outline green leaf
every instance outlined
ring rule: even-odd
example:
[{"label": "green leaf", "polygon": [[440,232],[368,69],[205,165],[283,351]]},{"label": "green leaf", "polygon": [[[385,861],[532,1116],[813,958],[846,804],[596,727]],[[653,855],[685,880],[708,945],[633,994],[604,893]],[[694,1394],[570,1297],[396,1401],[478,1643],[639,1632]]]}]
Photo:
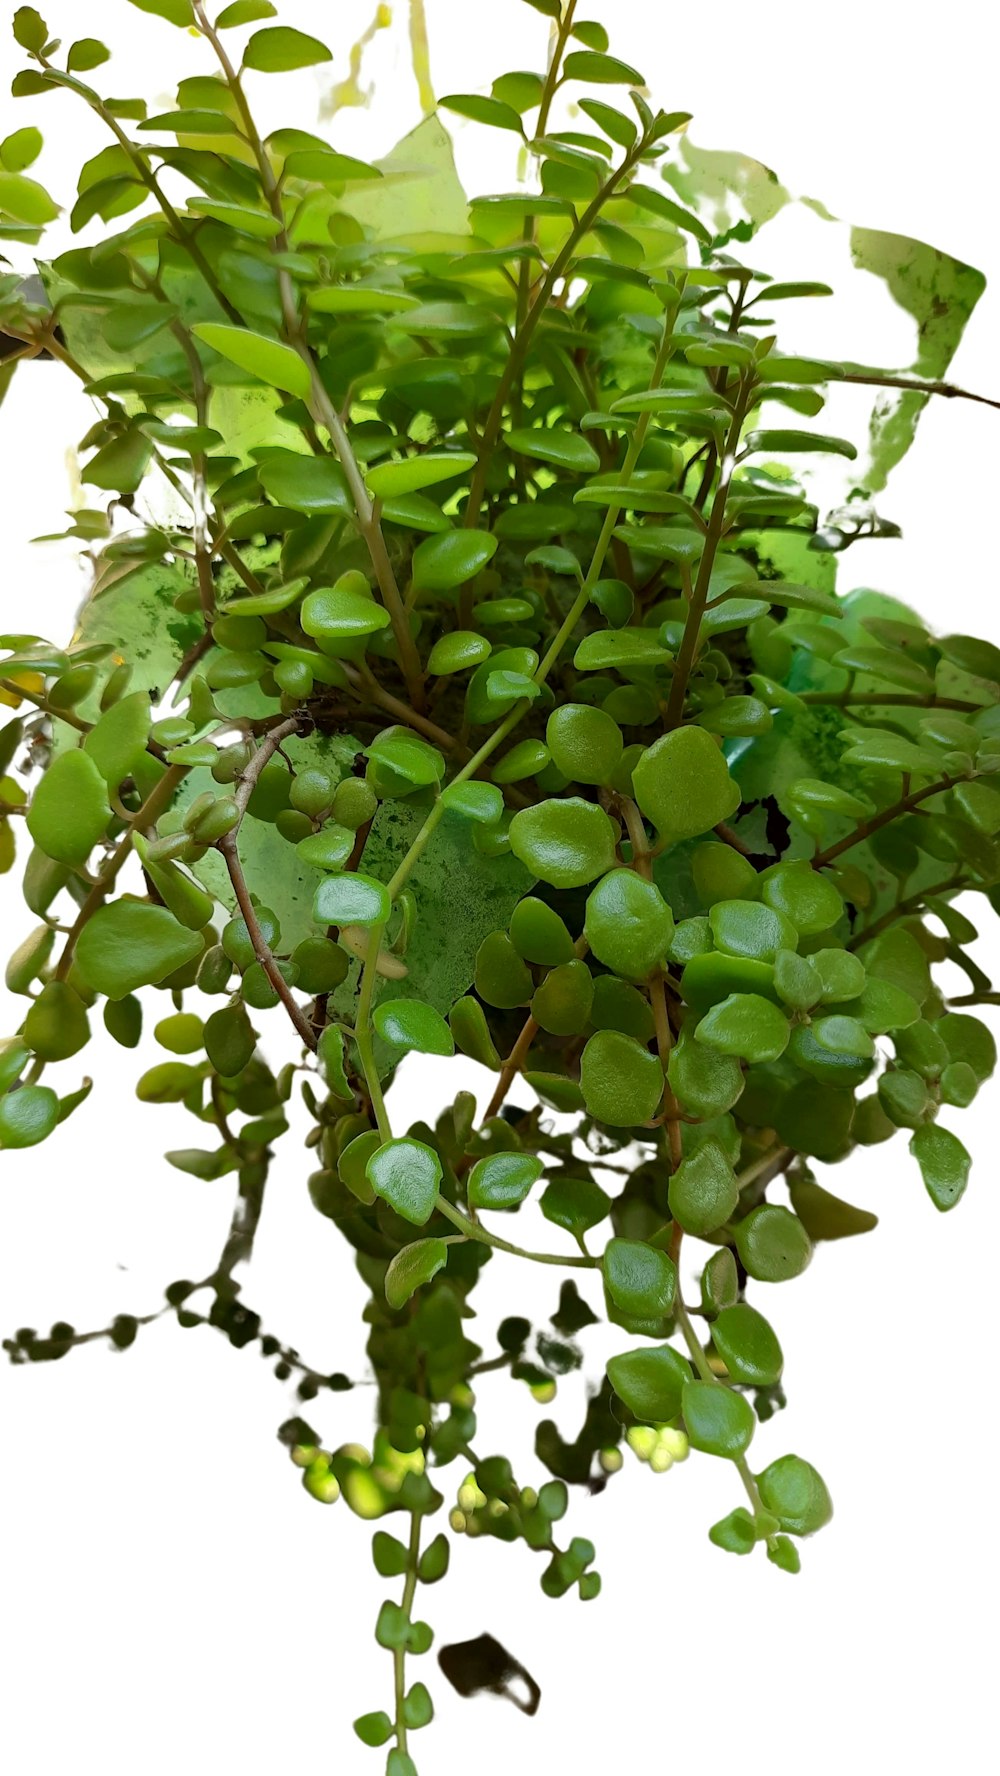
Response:
[{"label": "green leaf", "polygon": [[627,149],[631,148],[636,138],[636,126],[632,119],[601,101],[582,97],[579,102],[580,109],[614,142]]},{"label": "green leaf", "polygon": [[668,1344],[657,1347],[635,1349],[610,1358],[607,1363],[607,1373],[614,1391],[640,1422],[665,1423],[677,1417],[681,1409],[683,1390],[691,1381],[691,1365]]},{"label": "green leaf", "polygon": [[498,99],[469,94],[452,94],[438,100],[438,105],[457,114],[487,125],[524,134],[519,113],[508,104]]},{"label": "green leaf", "polygon": [[373,1711],[356,1718],[353,1723],[353,1729],[363,1744],[372,1748],[377,1748],[385,1744],[392,1735],[394,1730],[392,1721],[384,1710]]},{"label": "green leaf", "polygon": [[34,227],[40,227],[58,217],[60,210],[42,185],[21,173],[0,168],[0,209],[16,220]]},{"label": "green leaf", "polygon": [[733,1382],[755,1387],[768,1387],[778,1384],[783,1366],[783,1356],[779,1342],[769,1322],[749,1304],[737,1303],[722,1310],[712,1324],[712,1338]]},{"label": "green leaf", "polygon": [[404,1051],[451,1056],[455,1051],[454,1038],[442,1015],[428,1004],[416,999],[396,999],[381,1001],[373,1013],[373,1023],[379,1035],[393,1046]]},{"label": "green leaf", "polygon": [[878,1218],[875,1214],[843,1201],[817,1184],[811,1177],[798,1177],[790,1180],[789,1191],[792,1207],[813,1242],[849,1237],[871,1231],[878,1225]]},{"label": "green leaf", "polygon": [[736,1210],[739,1200],[739,1189],[733,1169],[717,1141],[706,1141],[678,1166],[669,1180],[668,1201],[671,1215],[685,1231],[703,1238],[722,1226]]},{"label": "green leaf", "polygon": [[602,1262],[605,1286],[614,1305],[624,1314],[657,1319],[669,1313],[673,1304],[677,1280],[676,1266],[666,1253],[640,1240],[614,1238],[606,1246]]},{"label": "green leaf", "polygon": [[709,1009],[700,1020],[695,1031],[696,1040],[717,1049],[721,1053],[757,1063],[775,1060],[785,1051],[789,1037],[789,1025],[783,1013],[768,1000],[755,993],[731,993]]},{"label": "green leaf", "polygon": [[605,876],[590,893],[586,905],[584,931],[593,954],[614,972],[630,980],[644,980],[654,969],[663,965],[674,934],[674,917],[657,887],[628,869],[615,869]]},{"label": "green leaf", "polygon": [[204,322],[194,324],[191,330],[202,342],[260,382],[289,392],[303,400],[308,400],[311,387],[310,375],[307,365],[297,352],[285,344],[248,329],[215,323]]},{"label": "green leaf", "polygon": [[558,888],[573,888],[583,886],[612,868],[615,860],[615,829],[603,809],[578,797],[547,800],[515,813],[510,826],[510,841],[513,852],[534,875]]},{"label": "green leaf", "polygon": [[699,240],[705,247],[712,244],[712,233],[699,218],[658,190],[638,185],[628,187],[627,196],[629,200]]},{"label": "green leaf", "polygon": [[332,60],[332,52],[318,39],[287,26],[266,27],[252,35],[244,51],[243,66],[257,71],[284,72]]},{"label": "green leaf", "polygon": [[590,443],[576,432],[548,427],[515,427],[503,435],[509,448],[532,459],[575,473],[594,473],[600,468],[600,458]]},{"label": "green leaf", "polygon": [[740,1258],[749,1275],[760,1281],[777,1282],[800,1274],[808,1264],[812,1254],[811,1244],[803,1226],[789,1210],[779,1206],[766,1204],[752,1210],[733,1230]]},{"label": "green leaf", "polygon": [[96,763],[85,751],[73,750],[61,754],[52,761],[35,790],[26,819],[28,830],[36,845],[51,859],[73,866],[83,865],[94,847],[104,836],[111,813],[105,780]]},{"label": "green leaf", "polygon": [[29,125],[12,133],[0,143],[0,166],[12,173],[20,173],[35,161],[42,149],[43,139],[40,130]]},{"label": "green leaf", "polygon": [[971,1166],[971,1158],[962,1143],[949,1131],[936,1124],[926,1124],[916,1130],[909,1143],[909,1150],[919,1165],[925,1186],[935,1206],[943,1212],[955,1206],[965,1190]]},{"label": "green leaf", "polygon": [[815,1468],[801,1458],[787,1454],[774,1462],[756,1477],[761,1500],[766,1509],[779,1520],[780,1526],[791,1535],[804,1536],[814,1533],[830,1521],[833,1511],[831,1499],[824,1482]]},{"label": "green leaf", "polygon": [[300,614],[301,625],[306,634],[327,643],[344,643],[374,635],[389,626],[389,613],[366,592],[355,591],[349,586],[338,585],[310,592],[303,601]]},{"label": "green leaf", "polygon": [[59,1121],[59,1102],[54,1092],[47,1087],[27,1085],[8,1092],[0,1099],[0,1148],[21,1149],[36,1145],[47,1138]]},{"label": "green leaf", "polygon": [[271,0],[232,0],[232,4],[226,6],[215,21],[215,29],[222,30],[238,27],[265,18],[276,16],[276,9]]},{"label": "green leaf", "polygon": [[657,631],[637,628],[599,630],[587,635],[577,648],[573,663],[578,671],[604,671],[610,668],[632,668],[662,664],[672,659],[670,651],[663,643]]},{"label": "green leaf", "polygon": [[504,1209],[516,1207],[526,1198],[533,1186],[543,1174],[544,1164],[536,1155],[519,1152],[505,1152],[491,1155],[477,1161],[469,1174],[467,1185],[467,1200],[474,1209]]},{"label": "green leaf", "polygon": [[855,460],[858,454],[856,446],[848,440],[826,434],[788,429],[750,430],[745,436],[744,447],[748,453],[820,453],[841,455],[849,460]]},{"label": "green leaf", "polygon": [[48,27],[35,8],[22,5],[14,14],[12,28],[15,40],[23,48],[30,52],[36,52],[44,49],[49,37]]},{"label": "green leaf", "polygon": [[632,1037],[610,1030],[601,1030],[589,1039],[581,1057],[580,1080],[588,1115],[611,1127],[628,1127],[648,1123],[656,1112],[663,1091],[664,1077],[658,1058]]},{"label": "green leaf", "polygon": [[668,1067],[668,1079],[672,1090],[683,1108],[699,1117],[708,1118],[727,1113],[737,1102],[744,1087],[744,1076],[738,1059],[718,1053],[694,1040],[686,1031],[682,1033],[672,1050]]},{"label": "green leaf", "polygon": [[441,1163],[436,1153],[422,1142],[408,1137],[386,1141],[369,1158],[366,1168],[368,1180],[375,1192],[402,1218],[416,1225],[423,1225],[433,1213],[442,1176]]},{"label": "green leaf", "polygon": [[580,51],[567,54],[563,66],[563,79],[578,80],[598,84],[626,84],[641,87],[645,84],[644,76],[633,67],[613,57],[598,52]]},{"label": "green leaf", "polygon": [[559,1177],[550,1180],[542,1194],[539,1206],[546,1219],[578,1239],[607,1216],[611,1205],[608,1195],[589,1177]]},{"label": "green leaf", "polygon": [[415,1242],[399,1251],[390,1262],[385,1275],[385,1296],[390,1307],[398,1311],[423,1284],[430,1281],[447,1263],[448,1249],[442,1239],[432,1238]]},{"label": "green leaf", "polygon": [[492,560],[498,545],[496,537],[486,532],[468,529],[451,530],[426,537],[414,551],[411,566],[412,582],[415,590],[425,592],[445,592],[453,590],[466,583]]},{"label": "green leaf", "polygon": [[692,1380],[685,1384],[682,1397],[682,1410],[689,1441],[694,1448],[723,1458],[734,1459],[743,1454],[751,1442],[756,1424],[753,1408],[743,1395],[736,1393],[720,1383]]},{"label": "green leaf", "polygon": [[123,897],[99,908],[86,923],[76,945],[76,964],[86,985],[109,999],[122,999],[144,985],[156,984],[202,953],[202,937],[182,926],[166,908]]},{"label": "green leaf", "polygon": [[151,716],[149,696],[144,690],[122,698],[103,713],[84,741],[84,751],[95,763],[110,789],[114,789],[137,768],[145,753],[149,738]]},{"label": "green leaf", "polygon": [[138,10],[160,17],[178,27],[192,27],[195,22],[192,0],[129,0]]},{"label": "green leaf", "polygon": [[316,890],[313,903],[313,915],[318,924],[342,927],[346,925],[372,926],[384,924],[388,919],[392,905],[384,884],[365,874],[356,872],[349,874],[326,876]]},{"label": "green leaf", "polygon": [[739,1507],[713,1525],[709,1531],[709,1539],[716,1547],[741,1556],[751,1552],[756,1543],[756,1530],[753,1518],[745,1508]]},{"label": "green leaf", "polygon": [[[366,474],[369,489],[373,496],[382,499],[408,494],[456,477],[463,477],[475,466],[477,459],[473,453],[465,451],[429,452],[398,462],[388,462],[369,469]],[[455,532],[456,536],[469,535],[469,532]]]},{"label": "green leaf", "polygon": [[748,957],[767,962],[774,962],[781,951],[793,951],[797,948],[798,936],[796,929],[784,915],[757,901],[736,899],[716,901],[709,911],[709,924],[716,948],[729,954]]},{"label": "green leaf", "polygon": [[664,735],[644,751],[632,773],[635,796],[641,810],[653,823],[669,843],[705,833],[731,816],[740,805],[740,790],[730,775],[722,752],[708,734],[696,727],[682,727]]}]

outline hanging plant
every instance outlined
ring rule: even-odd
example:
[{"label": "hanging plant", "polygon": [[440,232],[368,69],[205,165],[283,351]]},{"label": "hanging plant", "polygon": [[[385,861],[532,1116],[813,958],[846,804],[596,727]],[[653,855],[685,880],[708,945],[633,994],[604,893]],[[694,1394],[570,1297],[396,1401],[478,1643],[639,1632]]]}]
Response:
[{"label": "hanging plant", "polygon": [[[828,1486],[782,1425],[781,1303],[760,1287],[801,1274],[817,1242],[871,1232],[876,1216],[819,1185],[811,1167],[902,1133],[935,1208],[959,1202],[971,1162],[953,1126],[996,1064],[994,1038],[969,1008],[998,998],[966,950],[976,931],[954,898],[973,890],[1000,907],[1000,650],[989,641],[935,632],[902,603],[835,590],[836,557],[857,537],[897,534],[873,506],[930,396],[962,393],[941,380],[983,280],[917,243],[855,230],[854,257],[932,324],[911,373],[792,355],[776,332],[787,304],[831,295],[815,281],[774,282],[740,255],[787,194],[761,167],[690,147],[686,114],[652,109],[642,73],[610,54],[606,30],[558,0],[528,0],[552,24],[547,71],[500,73],[490,92],[444,97],[441,110],[507,133],[527,150],[528,179],[514,193],[465,199],[437,116],[374,165],[296,126],[260,136],[250,98],[260,78],[329,61],[324,43],[280,23],[269,0],[235,0],[211,23],[201,0],[132,0],[196,40],[172,110],[105,98],[93,83],[109,51],[93,38],[61,46],[32,7],[16,12],[16,96],[87,107],[107,125],[108,145],[82,167],[70,225],[91,240],[0,279],[4,388],[19,363],[46,356],[80,381],[101,412],[81,443],[87,499],[70,524],[94,568],[74,637],[0,636],[1,861],[20,859],[31,927],[6,966],[25,1017],[0,1047],[0,1146],[72,1142],[65,1124],[89,1095],[77,1063],[97,1018],[127,1052],[151,1015],[163,1058],[137,1080],[138,1098],[189,1112],[192,1143],[166,1162],[235,1193],[231,1230],[211,1275],[172,1281],[145,1319],[118,1315],[103,1332],[120,1349],[163,1313],[263,1351],[298,1396],[279,1433],[310,1495],[376,1521],[377,1640],[393,1656],[393,1700],[360,1713],[354,1732],[387,1751],[387,1776],[414,1776],[413,1734],[431,1720],[425,1589],[444,1576],[455,1535],[525,1542],[549,1598],[600,1591],[591,1542],[561,1532],[570,1490],[603,1488],[631,1455],[661,1471],[693,1450],[732,1464],[733,1508],[708,1531],[716,1548],[798,1571],[801,1543],[831,1518]],[[260,1321],[243,1292],[273,1156],[296,1101],[310,1117],[301,1187],[340,1233],[363,1281],[377,1406],[371,1447],[327,1448],[304,1414],[352,1379],[308,1364]],[[552,1478],[529,1488],[477,1415],[477,1376],[501,1369],[544,1408],[602,1316],[618,1339],[572,1443],[543,1415],[534,1448]],[[822,519],[798,465],[816,453],[856,462],[856,443],[815,428],[832,384],[878,391],[867,457],[841,508]],[[485,1264],[550,1266],[559,1297],[545,1328],[509,1315],[482,1346],[467,1335],[471,1298]],[[2,236],[33,248],[59,210],[30,171],[42,138],[30,125],[0,143]],[[440,1651],[443,1673],[463,1694],[528,1676],[490,1636]],[[437,1120],[402,1126],[388,1087],[408,1054],[440,1056]],[[61,1324],[6,1341],[13,1362],[57,1359],[96,1333]],[[456,1051],[494,1074],[483,1115],[467,1090],[446,1101]],[[541,1252],[513,1237],[530,1201],[552,1229]],[[932,970],[946,960],[966,970],[970,991],[945,999]]]}]

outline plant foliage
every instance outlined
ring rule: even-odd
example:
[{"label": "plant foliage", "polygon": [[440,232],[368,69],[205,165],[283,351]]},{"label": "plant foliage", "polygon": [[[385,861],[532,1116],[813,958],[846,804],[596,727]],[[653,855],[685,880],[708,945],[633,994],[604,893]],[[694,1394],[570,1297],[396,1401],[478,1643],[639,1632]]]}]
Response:
[{"label": "plant foliage", "polygon": [[[450,1533],[523,1541],[541,1560],[544,1593],[598,1593],[592,1544],[559,1533],[569,1489],[605,1486],[629,1451],[661,1472],[692,1447],[731,1464],[739,1504],[709,1532],[715,1546],[797,1571],[800,1543],[831,1516],[825,1482],[798,1454],[757,1455],[755,1431],[783,1405],[779,1307],[761,1287],[802,1273],[817,1242],[870,1232],[876,1217],[818,1184],[811,1168],[902,1132],[934,1206],[950,1210],[965,1190],[970,1159],[951,1125],[995,1067],[995,1043],[968,1007],[997,999],[966,950],[976,931],[954,898],[971,889],[1000,909],[1000,651],[988,641],[935,632],[896,600],[835,590],[836,556],[858,535],[895,534],[871,503],[935,391],[982,284],[977,273],[911,241],[856,233],[855,252],[926,325],[914,372],[799,357],[778,342],[783,305],[831,293],[814,282],[776,284],[739,254],[788,194],[752,163],[690,148],[684,114],[652,110],[643,82],[569,0],[528,0],[552,27],[547,68],[499,75],[490,94],[451,94],[440,109],[519,139],[530,173],[516,191],[464,200],[437,116],[376,165],[294,126],[260,137],[249,98],[259,78],[328,61],[325,44],[277,22],[273,5],[237,0],[212,25],[200,0],[134,0],[154,30],[188,28],[195,67],[164,114],[89,84],[109,52],[91,38],[62,47],[30,6],[15,14],[20,96],[88,107],[108,126],[108,146],[82,167],[70,223],[91,241],[0,279],[6,367],[45,354],[82,381],[101,413],[81,443],[88,498],[69,525],[94,564],[93,586],[69,644],[18,631],[0,636],[2,867],[23,848],[24,898],[35,922],[6,965],[25,1017],[0,1047],[0,1146],[67,1142],[92,1020],[129,1050],[151,1014],[164,1058],[137,1081],[139,1099],[189,1111],[192,1146],[166,1155],[178,1170],[236,1186],[231,1233],[210,1277],[170,1282],[161,1311],[261,1349],[303,1404],[352,1381],[311,1367],[262,1325],[242,1294],[273,1155],[298,1097],[310,1116],[308,1193],[347,1243],[365,1285],[377,1408],[373,1447],[328,1449],[298,1414],[280,1432],[311,1496],[376,1521],[373,1561],[393,1587],[375,1631],[395,1662],[395,1703],[354,1723],[363,1743],[388,1747],[388,1776],[414,1776],[411,1742],[433,1707],[405,1664],[433,1643],[416,1592],[445,1573],[449,1540],[432,1522],[450,1497]],[[583,1356],[579,1337],[595,1318],[573,1279],[597,1282],[619,1342],[571,1444],[543,1417],[534,1448],[553,1477],[536,1493],[479,1437],[476,1377],[503,1368],[543,1406]],[[843,510],[822,520],[799,466],[816,452],[854,461],[856,444],[817,429],[829,385],[848,380],[879,391],[868,463]],[[384,1095],[404,1056],[460,1051],[496,1076],[484,1115],[463,1091],[430,1123],[399,1127]],[[562,1287],[547,1328],[505,1318],[488,1354],[466,1332],[479,1270],[527,1262],[553,1266]],[[9,242],[36,246],[59,208],[30,170],[42,140],[32,124],[0,144],[0,231]],[[87,1335],[63,1324],[7,1340],[14,1362],[60,1358]],[[528,1201],[551,1224],[551,1251],[527,1250],[511,1237]],[[258,1015],[273,1008],[288,1057],[274,1069],[258,1045]],[[970,990],[946,1000],[932,971],[944,961],[966,970]],[[696,1240],[702,1298],[686,1304],[679,1271]],[[145,1322],[119,1315],[106,1337],[124,1349]],[[565,88],[580,116],[558,124]]]}]

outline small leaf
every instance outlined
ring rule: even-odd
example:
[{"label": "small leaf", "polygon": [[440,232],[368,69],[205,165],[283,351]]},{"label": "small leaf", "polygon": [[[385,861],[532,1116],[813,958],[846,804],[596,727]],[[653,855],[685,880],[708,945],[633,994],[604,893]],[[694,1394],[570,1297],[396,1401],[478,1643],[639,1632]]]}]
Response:
[{"label": "small leaf", "polygon": [[519,113],[508,104],[498,99],[468,94],[452,94],[438,100],[438,106],[484,124],[522,134],[523,130]]},{"label": "small leaf", "polygon": [[385,1275],[385,1295],[389,1306],[396,1310],[400,1309],[419,1287],[431,1280],[447,1264],[448,1248],[441,1238],[429,1238],[412,1243],[397,1253],[390,1262]]},{"label": "small leaf", "polygon": [[611,1300],[622,1313],[655,1319],[669,1313],[673,1303],[677,1279],[675,1265],[666,1253],[640,1240],[614,1238],[606,1246],[602,1263],[605,1285]]},{"label": "small leaf", "polygon": [[712,1325],[712,1338],[717,1350],[725,1362],[730,1376],[734,1382],[756,1387],[774,1386],[780,1378],[783,1362],[781,1347],[768,1321],[748,1303],[738,1303],[722,1310]]},{"label": "small leaf", "polygon": [[680,1411],[683,1390],[691,1381],[691,1365],[668,1344],[659,1347],[639,1348],[608,1359],[607,1373],[615,1392],[640,1422],[663,1423],[675,1419]]},{"label": "small leaf", "polygon": [[592,473],[600,468],[600,458],[588,441],[577,433],[546,426],[513,428],[504,435],[506,444],[511,449],[530,458],[576,473]]},{"label": "small leaf", "polygon": [[311,388],[310,373],[302,357],[289,346],[248,329],[203,321],[192,326],[192,332],[213,350],[261,382],[287,391],[307,401]]},{"label": "small leaf", "polygon": [[111,813],[104,777],[95,762],[85,751],[73,750],[56,756],[37,786],[25,822],[35,843],[46,855],[58,862],[78,866],[84,863],[95,845],[104,836]]},{"label": "small leaf", "polygon": [[0,1100],[0,1148],[21,1149],[36,1145],[47,1138],[59,1119],[59,1104],[55,1093],[47,1087],[26,1085],[13,1091],[8,1091]]},{"label": "small leaf", "polygon": [[949,1131],[936,1124],[926,1124],[916,1130],[909,1143],[909,1150],[918,1163],[926,1189],[936,1207],[943,1212],[955,1206],[966,1188],[972,1161],[961,1141]]},{"label": "small leaf", "polygon": [[497,538],[490,533],[469,529],[451,530],[426,537],[414,551],[411,567],[413,585],[416,591],[447,592],[463,585],[491,561],[498,546]]},{"label": "small leaf", "polygon": [[287,26],[266,27],[252,35],[244,52],[243,66],[257,71],[274,72],[288,71],[332,60],[331,51],[318,39]]},{"label": "small leaf", "polygon": [[601,84],[626,84],[640,87],[645,84],[644,76],[633,67],[613,57],[597,52],[582,51],[570,53],[565,59],[563,67],[563,77],[568,80],[577,80]]},{"label": "small leaf", "polygon": [[693,1380],[686,1383],[683,1390],[682,1407],[685,1427],[692,1447],[729,1460],[742,1455],[751,1442],[756,1424],[753,1408],[744,1396],[719,1383]]},{"label": "small leaf", "polygon": [[378,1034],[393,1046],[405,1051],[450,1056],[455,1052],[454,1038],[444,1018],[430,1005],[416,999],[398,999],[381,1002],[374,1011],[373,1022]]},{"label": "small leaf", "polygon": [[475,1209],[505,1209],[515,1207],[524,1200],[543,1172],[544,1164],[536,1155],[517,1152],[507,1152],[490,1155],[476,1162],[469,1175],[467,1186],[467,1201]]},{"label": "small leaf", "polygon": [[414,1138],[405,1137],[386,1141],[369,1158],[366,1168],[368,1180],[378,1196],[382,1197],[397,1214],[413,1224],[423,1225],[433,1213],[442,1176],[441,1162],[434,1150]]},{"label": "small leaf", "polygon": [[76,946],[76,964],[86,985],[110,999],[122,999],[143,985],[156,984],[201,953],[202,936],[183,927],[166,908],[123,897],[98,909],[84,926]]}]

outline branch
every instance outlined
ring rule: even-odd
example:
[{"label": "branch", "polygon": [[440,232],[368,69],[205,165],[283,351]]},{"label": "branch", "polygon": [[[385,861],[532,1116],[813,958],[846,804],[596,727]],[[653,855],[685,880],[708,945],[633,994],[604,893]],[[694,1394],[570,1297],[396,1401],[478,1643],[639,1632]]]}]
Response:
[{"label": "branch", "polygon": [[947,776],[921,789],[913,792],[869,819],[859,823],[857,827],[843,839],[819,853],[811,861],[812,868],[817,869],[825,867],[845,851],[862,842],[903,814],[930,798],[951,788],[955,780]]},{"label": "branch", "polygon": [[256,750],[237,783],[235,798],[239,813],[239,821],[233,829],[217,842],[216,848],[224,858],[239,908],[245,922],[255,956],[273,989],[284,1005],[296,1030],[310,1049],[316,1051],[317,1039],[311,1025],[295,999],[278,966],[274,955],[264,937],[239,859],[238,835],[253,790],[264,767],[285,740],[298,732],[303,718],[298,714],[285,719],[272,729]]}]

